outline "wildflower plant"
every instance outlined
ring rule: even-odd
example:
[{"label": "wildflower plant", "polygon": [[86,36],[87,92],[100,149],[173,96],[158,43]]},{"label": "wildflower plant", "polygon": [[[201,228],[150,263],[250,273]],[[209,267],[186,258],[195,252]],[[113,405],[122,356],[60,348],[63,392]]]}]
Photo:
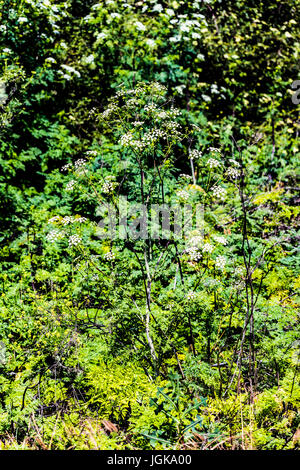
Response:
[{"label": "wildflower plant", "polygon": [[[169,282],[169,286],[182,304],[183,313],[186,307],[185,299],[198,299],[199,280],[204,273],[225,272],[227,238],[221,233],[216,233],[210,218],[210,207],[222,204],[226,199],[227,191],[226,186],[231,183],[221,151],[215,148],[198,148],[197,135],[202,131],[198,127],[184,125],[179,111],[168,98],[166,88],[158,82],[148,84],[138,83],[133,89],[120,89],[109,101],[105,109],[95,116],[105,138],[113,138],[119,160],[117,169],[111,174],[102,152],[107,153],[105,147],[87,151],[73,163],[66,164],[62,169],[68,181],[65,187],[66,192],[78,190],[88,200],[92,200],[99,206],[95,215],[105,215],[110,222],[97,242],[82,237],[82,229],[90,226],[90,235],[97,238],[97,220],[79,216],[53,216],[48,222],[56,227],[47,235],[49,242],[66,240],[69,248],[78,252],[83,261],[93,270],[109,269],[114,289],[137,310],[141,328],[144,333],[154,371],[158,372],[160,360],[160,339],[164,327],[156,317],[156,310],[160,308],[160,300],[155,298],[155,292],[160,282],[162,272],[174,273]],[[133,265],[136,272],[136,281],[140,288],[140,295],[134,300],[125,288]],[[169,231],[166,239],[159,226],[159,215],[166,218],[170,227],[185,224],[177,237]],[[187,154],[190,165],[190,174],[176,174],[176,167],[180,161],[185,162],[183,152]],[[183,317],[192,338],[193,332],[191,313],[187,310]],[[116,223],[122,221],[123,236],[110,236],[116,233]],[[158,217],[155,231],[149,229],[148,223],[154,216]],[[195,217],[201,221],[197,234],[192,236]],[[184,215],[184,222],[176,219],[179,207]],[[97,245],[97,253],[102,253],[101,258],[94,258],[93,247]],[[130,254],[132,260],[130,265],[125,261]],[[172,348],[171,339],[166,342]],[[203,215],[199,208],[205,208]]]}]

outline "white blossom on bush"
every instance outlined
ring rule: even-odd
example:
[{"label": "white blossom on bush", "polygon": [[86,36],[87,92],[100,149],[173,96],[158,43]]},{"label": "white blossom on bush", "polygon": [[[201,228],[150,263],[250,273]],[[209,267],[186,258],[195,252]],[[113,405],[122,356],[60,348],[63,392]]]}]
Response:
[{"label": "white blossom on bush", "polygon": [[72,191],[76,185],[76,180],[70,180],[67,184],[65,189],[67,190],[65,191]]},{"label": "white blossom on bush", "polygon": [[69,247],[77,246],[82,242],[82,238],[77,235],[73,235],[69,237]]},{"label": "white blossom on bush", "polygon": [[195,149],[191,151],[190,150],[189,155],[190,159],[197,159],[202,157],[202,152],[196,149]]},{"label": "white blossom on bush", "polygon": [[104,256],[105,260],[109,261],[113,261],[115,258],[115,254],[111,251],[110,251],[104,254]]},{"label": "white blossom on bush", "polygon": [[218,256],[215,261],[215,267],[220,270],[224,270],[226,265],[226,257],[224,256]]},{"label": "white blossom on bush", "polygon": [[188,301],[195,299],[196,297],[196,293],[193,291],[189,291],[186,296],[187,300],[190,300]]},{"label": "white blossom on bush", "polygon": [[227,245],[227,240],[224,236],[214,235],[212,236],[214,240],[218,243],[222,244],[223,245]]},{"label": "white blossom on bush", "polygon": [[188,200],[189,196],[189,193],[187,191],[183,190],[179,190],[176,194],[179,198],[184,200]]},{"label": "white blossom on bush", "polygon": [[211,158],[207,161],[208,166],[211,168],[216,168],[220,166],[220,162],[218,160]]},{"label": "white blossom on bush", "polygon": [[213,196],[214,196],[219,199],[224,201],[226,197],[227,193],[226,189],[220,186],[214,186],[212,189]]},{"label": "white blossom on bush", "polygon": [[46,237],[47,241],[51,242],[52,243],[61,239],[65,236],[65,232],[63,231],[57,230],[53,230],[49,232]]},{"label": "white blossom on bush", "polygon": [[213,251],[214,247],[213,245],[207,242],[203,244],[202,248],[203,252],[211,253]]},{"label": "white blossom on bush", "polygon": [[235,179],[239,178],[240,174],[239,170],[235,168],[231,167],[229,167],[226,172],[227,176],[230,178]]}]

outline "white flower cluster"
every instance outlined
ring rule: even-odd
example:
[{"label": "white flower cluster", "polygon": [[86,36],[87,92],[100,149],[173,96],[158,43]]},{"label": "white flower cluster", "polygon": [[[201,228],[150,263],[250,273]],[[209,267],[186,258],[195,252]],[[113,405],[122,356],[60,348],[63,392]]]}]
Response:
[{"label": "white flower cluster", "polygon": [[213,251],[214,247],[213,245],[207,242],[203,244],[202,248],[203,252],[211,253]]},{"label": "white flower cluster", "polygon": [[220,149],[213,147],[209,147],[209,151],[213,153],[216,152],[220,153],[221,152]]},{"label": "white flower cluster", "polygon": [[218,160],[211,158],[209,159],[208,159],[207,163],[210,168],[216,168],[220,166],[220,162]]},{"label": "white flower cluster", "polygon": [[92,157],[96,157],[98,153],[96,150],[89,150],[85,152],[87,156]]},{"label": "white flower cluster", "polygon": [[129,147],[129,146],[136,150],[142,150],[148,146],[155,143],[155,142],[161,138],[166,138],[167,135],[165,130],[155,128],[148,132],[144,134],[141,140],[138,140],[134,139],[134,135],[130,132],[128,132],[125,134],[121,136],[120,141],[119,141],[122,146]]},{"label": "white flower cluster", "polygon": [[82,242],[82,238],[77,235],[73,235],[69,237],[69,247],[76,246],[77,246]]},{"label": "white flower cluster", "polygon": [[109,194],[113,192],[114,188],[115,188],[117,183],[108,180],[104,182],[102,186],[102,192],[105,194]]},{"label": "white flower cluster", "polygon": [[220,285],[220,281],[218,279],[208,278],[204,281],[204,285],[211,288],[214,287],[215,287]]},{"label": "white flower cluster", "polygon": [[240,165],[237,161],[233,159],[229,159],[229,162],[235,166],[238,167],[240,167]]},{"label": "white flower cluster", "polygon": [[174,133],[176,133],[180,127],[181,127],[179,123],[175,121],[167,121],[165,124],[165,128],[169,130]]},{"label": "white flower cluster", "polygon": [[169,111],[168,112],[169,117],[172,118],[179,117],[177,116],[181,115],[181,111],[177,108],[171,107]]},{"label": "white flower cluster", "polygon": [[104,256],[105,260],[109,261],[113,261],[115,258],[115,254],[111,251],[110,251],[106,253],[105,254]]},{"label": "white flower cluster", "polygon": [[125,147],[130,145],[132,143],[133,139],[133,134],[131,132],[127,132],[127,133],[121,136],[120,140],[120,144]]},{"label": "white flower cluster", "polygon": [[155,116],[161,119],[165,119],[169,117],[169,115],[166,111],[162,111],[160,112]]},{"label": "white flower cluster", "polygon": [[70,224],[74,222],[74,217],[72,216],[66,216],[62,218],[61,221],[62,225],[64,225],[65,226]]},{"label": "white flower cluster", "polygon": [[202,255],[198,248],[194,246],[187,248],[186,251],[189,257],[192,261],[199,261],[201,259]]},{"label": "white flower cluster", "polygon": [[145,41],[145,42],[150,48],[154,48],[156,46],[156,42],[152,39],[151,38],[147,38]]},{"label": "white flower cluster", "polygon": [[226,257],[222,256],[218,256],[215,261],[215,266],[217,269],[224,270],[226,265]]},{"label": "white flower cluster", "polygon": [[130,99],[126,102],[126,106],[129,108],[131,108],[139,105],[139,100],[136,98],[132,98]]},{"label": "white flower cluster", "polygon": [[72,191],[74,188],[76,184],[76,180],[70,180],[67,184],[65,189],[67,190],[65,191]]},{"label": "white flower cluster", "polygon": [[187,298],[187,300],[192,300],[196,298],[196,293],[193,291],[189,291],[186,296]]},{"label": "white flower cluster", "polygon": [[139,127],[143,125],[144,123],[144,121],[136,121],[132,122],[132,125],[135,127]]},{"label": "white flower cluster", "polygon": [[96,42],[100,42],[106,38],[107,37],[107,33],[103,32],[101,32],[97,34],[96,38]]},{"label": "white flower cluster", "polygon": [[245,276],[245,268],[241,266],[237,267],[236,266],[234,273],[236,276],[241,277]]},{"label": "white flower cluster", "polygon": [[194,246],[192,247],[199,246],[201,247],[203,242],[203,237],[200,235],[193,235],[188,241],[189,245]]},{"label": "white flower cluster", "polygon": [[71,169],[72,167],[72,165],[73,164],[69,163],[65,165],[61,168],[62,173],[63,172],[65,172]]},{"label": "white flower cluster", "polygon": [[55,223],[60,221],[60,216],[55,216],[51,218],[48,220],[49,225],[50,224],[55,224]]},{"label": "white flower cluster", "polygon": [[106,109],[106,110],[101,113],[102,118],[106,118],[110,116],[112,113],[116,112],[118,108],[116,104],[110,104]]},{"label": "white flower cluster", "polygon": [[179,190],[176,194],[179,198],[184,200],[188,200],[189,196],[189,193],[187,191],[183,190]]},{"label": "white flower cluster", "polygon": [[213,196],[224,201],[226,197],[227,194],[226,189],[220,186],[214,186],[212,189]]},{"label": "white flower cluster", "polygon": [[79,216],[68,216],[62,217],[57,215],[53,217],[48,220],[48,224],[53,224],[60,223],[64,226],[75,223],[83,223],[87,221],[87,218]]},{"label": "white flower cluster", "polygon": [[152,130],[144,134],[143,138],[142,136],[142,141],[145,146],[149,144],[155,143],[159,138],[164,138],[166,137],[166,133],[164,130],[155,128],[155,129]]},{"label": "white flower cluster", "polygon": [[179,177],[183,179],[190,180],[192,179],[192,176],[187,174],[180,174]]},{"label": "white flower cluster", "polygon": [[214,240],[218,243],[222,244],[223,245],[227,245],[227,241],[225,237],[224,236],[214,235],[212,236]]},{"label": "white flower cluster", "polygon": [[87,161],[84,159],[79,159],[74,163],[75,169],[81,168],[87,164]]},{"label": "white flower cluster", "polygon": [[64,237],[65,233],[64,231],[57,230],[53,230],[49,232],[46,237],[47,241],[51,242],[52,243],[61,239]]},{"label": "white flower cluster", "polygon": [[235,179],[239,178],[239,176],[240,174],[238,169],[231,167],[229,167],[226,172],[227,176],[230,178]]},{"label": "white flower cluster", "polygon": [[157,94],[163,94],[167,92],[167,90],[166,86],[163,85],[158,82],[154,82],[150,85],[152,93]]},{"label": "white flower cluster", "polygon": [[198,150],[195,149],[191,151],[190,150],[189,155],[190,159],[194,160],[195,159],[201,158],[202,156],[202,152]]},{"label": "white flower cluster", "polygon": [[138,21],[135,22],[135,28],[136,26],[137,30],[141,31],[145,31],[146,30],[146,26],[142,23]]},{"label": "white flower cluster", "polygon": [[73,67],[63,64],[62,63],[61,68],[63,68],[67,73],[68,74],[64,74],[64,72],[59,70],[59,71],[57,72],[62,74],[64,78],[68,79],[72,78],[70,76],[71,73],[79,78],[81,76],[79,72]]},{"label": "white flower cluster", "polygon": [[157,105],[154,103],[149,103],[151,104],[147,104],[144,109],[147,113],[152,113],[156,111],[157,109]]}]

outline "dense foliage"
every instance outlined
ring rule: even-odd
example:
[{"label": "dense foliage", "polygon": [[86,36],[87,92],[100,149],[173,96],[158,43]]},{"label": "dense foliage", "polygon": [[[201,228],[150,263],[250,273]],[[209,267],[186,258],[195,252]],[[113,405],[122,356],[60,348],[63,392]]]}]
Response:
[{"label": "dense foliage", "polygon": [[[248,0],[156,1],[0,0],[0,257],[0,449],[294,449],[299,447],[299,314],[297,304],[300,281],[298,257],[299,184],[297,178],[299,123],[299,107],[291,99],[299,68],[299,5],[293,0],[255,2]],[[160,231],[160,223],[170,209],[169,232]],[[184,231],[177,215],[184,216]]]}]

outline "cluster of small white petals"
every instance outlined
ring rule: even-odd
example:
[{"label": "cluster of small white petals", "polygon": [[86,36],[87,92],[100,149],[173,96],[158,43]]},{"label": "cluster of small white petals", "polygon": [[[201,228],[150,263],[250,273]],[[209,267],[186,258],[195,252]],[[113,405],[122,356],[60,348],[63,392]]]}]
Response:
[{"label": "cluster of small white petals", "polygon": [[112,104],[108,106],[106,110],[101,113],[101,116],[104,118],[108,117],[118,109],[117,105],[113,104]]},{"label": "cluster of small white petals", "polygon": [[209,151],[212,152],[216,152],[220,153],[221,152],[220,149],[213,147],[209,147]]},{"label": "cluster of small white petals", "polygon": [[190,150],[189,155],[190,159],[197,159],[202,157],[202,152],[198,150],[195,149],[191,151]]},{"label": "cluster of small white petals", "polygon": [[144,123],[144,121],[136,121],[132,122],[132,125],[136,127],[139,127],[143,125]]},{"label": "cluster of small white petals", "polygon": [[76,169],[81,168],[81,167],[86,165],[87,163],[88,162],[84,159],[78,159],[74,164],[74,165]]},{"label": "cluster of small white petals", "polygon": [[138,21],[136,21],[135,24],[136,28],[140,31],[144,31],[146,30],[146,26],[142,23]]},{"label": "cluster of small white petals", "polygon": [[220,281],[218,279],[208,278],[204,281],[204,285],[208,287],[214,287],[220,285]]},{"label": "cluster of small white petals", "polygon": [[160,118],[161,119],[165,119],[169,117],[169,115],[166,111],[162,111],[158,113],[156,117]]},{"label": "cluster of small white petals", "polygon": [[59,240],[64,237],[65,233],[65,232],[58,230],[53,230],[49,232],[46,237],[47,241],[51,242],[52,243]]},{"label": "cluster of small white petals", "polygon": [[48,220],[48,223],[52,224],[60,221],[60,216],[55,216],[51,218]]},{"label": "cluster of small white petals", "polygon": [[177,108],[171,107],[169,111],[168,112],[169,117],[172,118],[179,117],[177,116],[181,115],[181,111]]},{"label": "cluster of small white petals", "polygon": [[67,216],[63,217],[61,221],[62,225],[64,225],[65,226],[70,224],[74,222],[74,217],[72,216]]},{"label": "cluster of small white petals", "polygon": [[153,93],[166,93],[167,89],[165,86],[157,82],[153,82],[151,85],[151,89]]},{"label": "cluster of small white petals", "polygon": [[146,112],[151,113],[155,112],[157,109],[157,105],[154,103],[150,103],[152,104],[147,104],[144,109]]},{"label": "cluster of small white petals", "polygon": [[222,256],[218,256],[215,261],[215,266],[217,269],[224,270],[226,265],[226,257]]},{"label": "cluster of small white petals", "polygon": [[227,176],[230,178],[235,179],[239,178],[240,174],[239,170],[235,168],[231,167],[229,167],[226,172]]},{"label": "cluster of small white petals", "polygon": [[67,190],[65,191],[72,191],[74,188],[76,184],[76,180],[70,180],[67,184],[65,189]]},{"label": "cluster of small white petals", "polygon": [[144,134],[142,138],[142,142],[144,145],[151,144],[155,143],[159,138],[164,138],[166,137],[166,133],[164,130],[160,129],[154,129]]},{"label": "cluster of small white petals", "polygon": [[216,168],[220,166],[220,162],[218,160],[211,158],[207,161],[208,166],[211,168]]},{"label": "cluster of small white petals", "polygon": [[180,174],[179,177],[183,179],[186,179],[191,180],[192,178],[192,176],[187,174]]},{"label": "cluster of small white petals", "polygon": [[201,259],[202,255],[198,248],[194,246],[187,248],[186,251],[189,257],[192,261],[199,261]]},{"label": "cluster of small white petals", "polygon": [[183,190],[179,190],[176,194],[179,198],[184,200],[188,200],[189,196],[189,193],[187,191]]},{"label": "cluster of small white petals", "polygon": [[75,217],[74,220],[75,223],[82,223],[87,222],[87,218],[83,217]]},{"label": "cluster of small white petals", "polygon": [[167,129],[174,133],[177,132],[180,127],[181,127],[179,123],[175,121],[167,121],[165,124],[166,129]]},{"label": "cluster of small white petals", "polygon": [[219,243],[223,245],[227,245],[227,241],[225,237],[224,236],[214,235],[213,236],[214,240],[218,243]]},{"label": "cluster of small white petals", "polygon": [[213,251],[214,247],[213,245],[207,242],[203,244],[202,248],[203,252],[211,253]]},{"label": "cluster of small white petals", "polygon": [[105,260],[109,261],[113,261],[115,258],[115,254],[111,251],[110,251],[106,253],[105,254],[104,256]]},{"label": "cluster of small white petals", "polygon": [[220,186],[214,186],[212,189],[213,196],[224,201],[226,197],[227,191],[226,193],[226,189]]},{"label": "cluster of small white petals", "polygon": [[130,145],[130,144],[133,140],[133,134],[129,132],[125,133],[127,134],[122,135],[120,139],[120,143],[122,146],[126,146]]},{"label": "cluster of small white petals", "polygon": [[152,48],[154,48],[156,46],[156,42],[152,39],[151,38],[147,38],[145,41],[148,46]]},{"label": "cluster of small white petals", "polygon": [[192,247],[199,246],[201,247],[203,242],[203,237],[200,235],[196,235],[192,237],[188,240],[189,245],[194,246]]},{"label": "cluster of small white petals", "polygon": [[89,150],[85,152],[86,154],[87,155],[91,157],[96,157],[97,155],[97,151],[95,150]]},{"label": "cluster of small white petals", "polygon": [[132,98],[130,99],[126,102],[126,106],[130,108],[130,107],[134,107],[139,105],[139,100],[136,98]]},{"label": "cluster of small white petals", "polygon": [[233,159],[229,159],[229,162],[235,166],[240,167],[240,165],[237,161]]},{"label": "cluster of small white petals", "polygon": [[109,194],[112,193],[116,185],[116,183],[111,181],[105,181],[103,184],[102,188],[102,192],[105,194]]},{"label": "cluster of small white petals", "polygon": [[82,238],[77,235],[73,235],[69,237],[69,247],[76,246],[77,246],[81,243],[82,239]]},{"label": "cluster of small white petals", "polygon": [[72,167],[72,165],[73,164],[69,163],[65,165],[61,168],[62,173],[63,172],[65,172],[71,169]]},{"label": "cluster of small white petals", "polygon": [[235,275],[239,277],[243,277],[245,274],[245,268],[241,266],[237,267],[236,266],[234,273]]},{"label": "cluster of small white petals", "polygon": [[188,300],[192,300],[196,298],[196,293],[193,291],[189,291],[186,296]]},{"label": "cluster of small white petals", "polygon": [[130,145],[134,150],[142,150],[146,147],[147,143],[139,140],[133,140]]}]

